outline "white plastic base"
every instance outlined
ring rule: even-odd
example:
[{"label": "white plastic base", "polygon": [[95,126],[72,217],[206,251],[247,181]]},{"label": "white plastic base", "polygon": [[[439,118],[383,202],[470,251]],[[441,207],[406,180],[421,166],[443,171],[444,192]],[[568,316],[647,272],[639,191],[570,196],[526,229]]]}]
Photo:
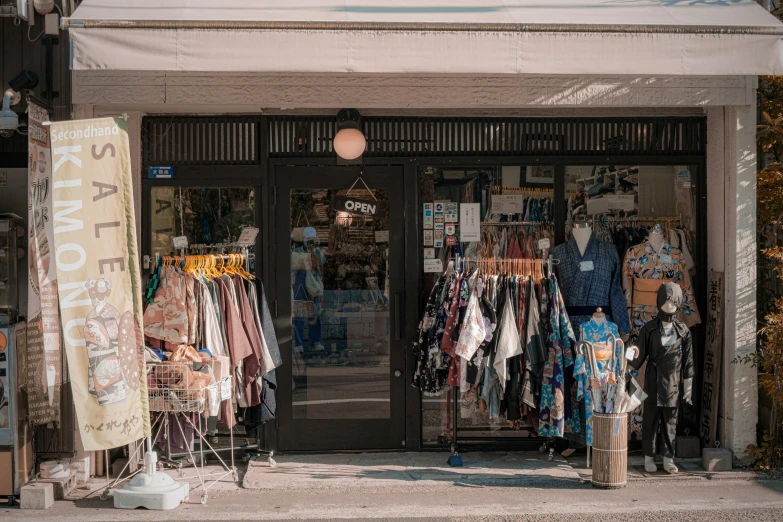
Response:
[{"label": "white plastic base", "polygon": [[140,473],[135,476],[124,486],[114,491],[114,507],[122,509],[135,509],[141,507],[152,510],[171,510],[188,500],[189,492],[189,483],[180,484],[164,473],[156,472],[153,476],[146,473]]}]

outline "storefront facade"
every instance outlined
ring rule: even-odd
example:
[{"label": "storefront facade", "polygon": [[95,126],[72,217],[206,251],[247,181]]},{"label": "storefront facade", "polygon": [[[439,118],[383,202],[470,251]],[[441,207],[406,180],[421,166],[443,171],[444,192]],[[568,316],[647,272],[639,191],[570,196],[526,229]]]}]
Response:
[{"label": "storefront facade", "polygon": [[[554,245],[566,240],[569,186],[603,168],[649,172],[650,184],[661,176],[688,193],[685,207],[665,200],[666,193],[638,198],[638,205],[662,205],[656,216],[679,217],[691,232],[695,298],[704,318],[707,305],[707,273],[712,270],[725,273],[722,383],[718,440],[738,455],[756,439],[757,390],[755,369],[730,363],[735,357],[755,350],[755,175],[756,171],[754,75],[780,65],[746,64],[753,70],[731,75],[725,67],[680,69],[657,53],[644,72],[644,55],[595,62],[592,75],[573,56],[556,67],[542,67],[543,57],[522,74],[499,74],[504,64],[475,61],[489,49],[477,49],[467,62],[401,64],[357,61],[356,72],[300,67],[296,73],[278,59],[258,72],[218,64],[157,63],[142,71],[117,58],[114,65],[89,42],[110,28],[92,27],[74,24],[73,110],[75,119],[127,113],[142,254],[166,253],[171,236],[192,234],[191,243],[219,242],[234,237],[233,226],[257,226],[256,267],[270,304],[284,363],[278,371],[277,416],[265,425],[265,447],[283,451],[413,449],[448,446],[451,422],[446,393],[434,401],[411,386],[416,364],[413,346],[432,276],[423,272],[428,242],[422,204],[447,199],[448,186],[470,187],[479,203],[498,186],[550,191],[553,207],[550,228]],[[332,205],[360,177],[390,211],[363,236],[343,238],[343,244],[373,244],[368,262],[357,259],[357,251],[325,263],[339,274],[323,280],[322,309],[328,311],[315,331],[307,316],[297,312],[294,269],[298,229],[313,226],[322,245],[334,245]],[[331,144],[337,129],[337,111],[347,108],[358,110],[367,147],[360,161],[346,162],[337,157]],[[457,435],[467,443],[527,447],[539,444],[528,433],[460,421]],[[385,265],[384,275],[354,288],[339,266]],[[222,207],[227,192],[231,215],[205,221],[197,205]],[[706,324],[694,328],[697,368],[701,369]],[[134,29],[125,29],[108,40],[129,52]],[[243,38],[255,33],[274,38],[271,30],[222,29]],[[436,46],[446,46],[455,33],[426,33]],[[681,427],[698,428],[698,401]],[[154,179],[151,167],[173,167],[173,177]],[[346,313],[363,313],[361,333]],[[192,44],[187,28],[179,28],[180,45]],[[297,28],[281,29],[280,49]],[[683,36],[658,34],[656,41],[670,42]],[[184,211],[183,200],[190,201],[192,215]],[[383,37],[399,38],[392,27]],[[214,226],[228,223],[226,235]],[[201,28],[206,39],[216,34]]]}]

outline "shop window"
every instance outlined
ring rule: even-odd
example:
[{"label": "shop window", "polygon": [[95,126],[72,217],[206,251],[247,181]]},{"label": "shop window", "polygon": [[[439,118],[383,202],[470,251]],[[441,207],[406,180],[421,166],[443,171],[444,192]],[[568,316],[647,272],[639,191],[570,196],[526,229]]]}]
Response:
[{"label": "shop window", "polygon": [[[420,199],[422,203],[421,216],[424,259],[440,259],[444,267],[459,256],[470,258],[491,258],[546,259],[550,247],[554,245],[554,185],[555,167],[550,165],[507,165],[487,167],[426,166],[420,169]],[[509,423],[504,413],[489,412],[475,393],[462,393],[458,406],[458,438],[463,439],[494,437],[525,437],[532,435],[532,430],[519,422]],[[422,401],[422,439],[424,444],[444,444],[451,440],[453,411],[451,386],[447,386],[437,395],[424,395]],[[479,223],[479,241],[462,241],[460,211],[464,204],[478,204]],[[421,301],[424,306],[438,274],[424,272]]]},{"label": "shop window", "polygon": [[565,168],[566,195],[568,199],[565,233],[568,239],[575,223],[588,223],[597,239],[615,244],[621,261],[625,258],[628,248],[641,242],[656,225],[660,226],[668,244],[680,250],[689,260],[689,269],[695,273],[696,267],[693,261],[697,229],[695,187],[690,168],[686,166],[605,165],[601,166],[569,166]]},{"label": "shop window", "polygon": [[229,244],[237,240],[243,227],[255,227],[255,192],[253,188],[247,187],[226,188],[222,187],[193,187],[153,186],[151,190],[151,205],[149,210],[151,219],[151,255],[167,255],[173,252],[172,237],[187,236],[189,246],[198,245]]}]

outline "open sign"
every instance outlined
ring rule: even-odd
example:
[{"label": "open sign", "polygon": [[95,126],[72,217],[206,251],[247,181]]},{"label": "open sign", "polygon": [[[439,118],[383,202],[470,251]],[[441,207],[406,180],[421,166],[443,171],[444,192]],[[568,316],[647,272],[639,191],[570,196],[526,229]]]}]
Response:
[{"label": "open sign", "polygon": [[358,215],[374,217],[385,217],[387,213],[387,206],[374,199],[361,198],[357,198],[346,196],[334,196],[332,200],[332,209],[343,212],[347,212],[354,215]]}]

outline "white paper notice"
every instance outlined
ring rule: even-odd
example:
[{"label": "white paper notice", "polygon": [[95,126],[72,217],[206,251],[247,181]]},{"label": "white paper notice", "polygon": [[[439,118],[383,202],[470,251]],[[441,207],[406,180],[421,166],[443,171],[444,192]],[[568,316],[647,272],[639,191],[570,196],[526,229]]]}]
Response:
[{"label": "white paper notice", "polygon": [[189,247],[188,246],[188,240],[187,236],[177,236],[172,238],[173,247],[176,251],[177,250]]},{"label": "white paper notice", "polygon": [[610,201],[608,197],[600,197],[596,198],[586,200],[587,214],[590,215],[601,214],[608,213],[611,209]]},{"label": "white paper notice", "polygon": [[466,203],[460,205],[460,236],[461,242],[473,242],[480,241],[480,203]]},{"label": "white paper notice", "polygon": [[492,195],[492,214],[514,214],[521,213],[524,200],[524,195]]},{"label": "white paper notice", "polygon": [[254,245],[259,229],[252,227],[246,227],[242,229],[239,239],[237,241],[237,246],[244,247],[248,247]]},{"label": "white paper notice", "polygon": [[609,205],[612,210],[623,210],[630,211],[635,210],[635,195],[609,195],[605,197],[607,197]]},{"label": "white paper notice", "polygon": [[375,232],[375,237],[376,243],[389,242],[389,231],[387,230],[380,230]]},{"label": "white paper notice", "polygon": [[424,273],[443,273],[443,264],[441,259],[424,259]]}]

